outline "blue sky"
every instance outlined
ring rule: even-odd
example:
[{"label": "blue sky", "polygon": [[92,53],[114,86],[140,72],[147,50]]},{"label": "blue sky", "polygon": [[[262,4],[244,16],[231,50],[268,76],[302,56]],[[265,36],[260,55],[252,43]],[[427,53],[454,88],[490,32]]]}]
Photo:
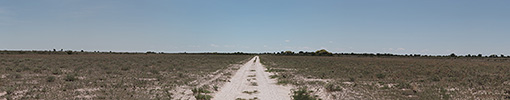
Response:
[{"label": "blue sky", "polygon": [[169,0],[19,0],[0,0],[0,49],[15,50],[36,50],[63,49],[97,51],[120,51],[143,52],[147,51],[178,52],[273,52],[285,50],[298,51],[314,51],[322,48],[335,52],[391,53],[404,54],[408,53],[429,54],[501,54],[510,55],[510,44],[510,1],[506,0],[318,0]]}]

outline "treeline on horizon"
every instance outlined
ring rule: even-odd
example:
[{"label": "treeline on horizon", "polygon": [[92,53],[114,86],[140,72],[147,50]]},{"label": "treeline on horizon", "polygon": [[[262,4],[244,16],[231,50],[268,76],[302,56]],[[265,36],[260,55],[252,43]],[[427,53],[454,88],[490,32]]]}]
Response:
[{"label": "treeline on horizon", "polygon": [[66,50],[61,49],[59,50],[54,49],[52,50],[24,50],[26,51],[20,50],[4,50],[0,51],[0,54],[60,54],[64,55],[83,54],[183,54],[198,55],[202,54],[219,55],[265,55],[288,56],[355,56],[378,57],[457,57],[490,58],[510,58],[510,56],[491,54],[493,55],[484,55],[480,54],[472,55],[471,54],[465,55],[457,55],[453,53],[449,55],[433,55],[411,54],[401,54],[381,53],[333,53],[328,51],[324,49],[318,50],[314,52],[301,51],[297,52],[289,51],[274,52],[272,53],[268,52],[262,53],[246,53],[242,52],[224,53],[213,52],[195,53],[189,53],[185,52],[177,53],[153,52],[155,51],[139,52],[120,52],[106,51],[108,52],[102,51],[86,51],[82,50],[78,51]]},{"label": "treeline on horizon", "polygon": [[0,50],[0,54],[49,54],[66,55],[85,54],[208,54],[227,55],[255,55],[259,53],[245,53],[241,52],[227,53],[207,52],[201,53],[189,53],[185,52],[179,53],[174,53],[156,52],[152,51],[142,52],[124,52],[106,51],[87,51],[81,50],[77,51],[60,49],[61,50],[52,49],[54,50]]},{"label": "treeline on horizon", "polygon": [[453,53],[449,55],[432,55],[412,54],[401,54],[381,53],[331,53],[324,49],[322,49],[314,52],[310,52],[300,51],[296,53],[297,52],[287,51],[283,51],[275,53],[262,53],[264,54],[277,55],[281,55],[300,56],[362,56],[381,57],[393,57],[391,56],[400,57],[478,57],[483,58],[481,57],[490,58],[510,58],[510,56],[506,56],[502,54],[500,55],[493,54],[491,55],[484,55],[480,54],[474,55],[469,54],[467,55],[457,55],[454,53]]}]

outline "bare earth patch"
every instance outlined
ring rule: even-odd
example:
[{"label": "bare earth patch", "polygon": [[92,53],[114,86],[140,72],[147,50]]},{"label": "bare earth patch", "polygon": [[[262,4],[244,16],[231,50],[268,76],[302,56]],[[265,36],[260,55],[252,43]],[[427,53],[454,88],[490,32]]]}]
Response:
[{"label": "bare earth patch", "polygon": [[254,98],[262,100],[291,100],[290,96],[291,92],[290,93],[291,86],[287,86],[277,85],[276,79],[270,79],[270,72],[265,72],[265,68],[261,64],[258,56],[256,56],[241,67],[230,80],[231,81],[227,83],[215,94],[213,99],[220,100],[252,99]]}]

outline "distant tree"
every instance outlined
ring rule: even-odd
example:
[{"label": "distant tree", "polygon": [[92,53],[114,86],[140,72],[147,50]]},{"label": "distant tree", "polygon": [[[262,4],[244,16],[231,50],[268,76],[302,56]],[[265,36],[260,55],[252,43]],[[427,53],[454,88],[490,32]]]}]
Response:
[{"label": "distant tree", "polygon": [[453,53],[449,55],[451,56],[449,57],[458,57]]},{"label": "distant tree", "polygon": [[476,55],[479,57],[480,57],[484,56],[481,54]]},{"label": "distant tree", "polygon": [[54,52],[56,52],[56,49],[53,49]]},{"label": "distant tree", "polygon": [[155,54],[156,52],[151,51],[147,51],[146,54]]},{"label": "distant tree", "polygon": [[84,50],[81,50],[81,52],[84,52]]},{"label": "distant tree", "polygon": [[501,54],[500,56],[501,58],[505,57],[505,55]]},{"label": "distant tree", "polygon": [[65,52],[69,55],[73,54],[73,51],[69,50],[68,50]]},{"label": "distant tree", "polygon": [[327,55],[331,56],[332,54],[333,53],[326,51],[328,50],[322,49],[321,50],[317,50],[315,53],[318,55],[325,56],[323,55]]},{"label": "distant tree", "polygon": [[498,55],[493,54],[488,57],[494,58],[498,57]]},{"label": "distant tree", "polygon": [[300,56],[301,55],[305,53],[303,51],[299,51]]},{"label": "distant tree", "polygon": [[469,54],[467,55],[465,56],[467,57],[471,57],[471,55]]},{"label": "distant tree", "polygon": [[294,52],[290,51],[286,51],[282,53],[285,55],[294,55]]}]

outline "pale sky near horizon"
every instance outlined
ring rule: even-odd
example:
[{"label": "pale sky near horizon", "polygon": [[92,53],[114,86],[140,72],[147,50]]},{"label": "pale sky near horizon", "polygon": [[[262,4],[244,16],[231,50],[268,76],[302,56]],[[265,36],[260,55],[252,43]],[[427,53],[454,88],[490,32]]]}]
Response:
[{"label": "pale sky near horizon", "polygon": [[276,52],[284,50],[299,51],[314,51],[320,49],[325,49],[334,52],[417,54],[448,54],[452,53],[461,54],[501,54],[510,55],[510,0],[505,0],[0,0],[0,50],[38,50],[63,49],[95,51],[119,51],[142,52],[148,51],[167,52]]}]

